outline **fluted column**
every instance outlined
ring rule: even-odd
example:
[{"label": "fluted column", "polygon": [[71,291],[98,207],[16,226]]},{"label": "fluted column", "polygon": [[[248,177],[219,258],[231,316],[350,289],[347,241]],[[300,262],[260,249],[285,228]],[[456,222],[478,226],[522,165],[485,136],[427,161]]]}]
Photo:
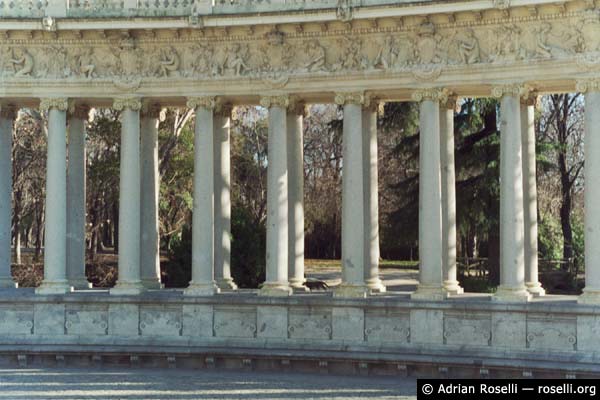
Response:
[{"label": "fluted column", "polygon": [[214,153],[213,111],[215,107],[215,97],[194,97],[188,99],[187,106],[195,110],[194,168],[194,181],[192,233],[192,279],[188,287],[185,291],[185,295],[200,296],[213,295],[219,291],[214,278]]},{"label": "fluted column", "polygon": [[141,250],[140,258],[141,266],[141,280],[144,287],[148,289],[156,289],[161,288],[159,242],[159,228],[158,213],[159,191],[158,148],[158,127],[161,108],[159,104],[146,102],[142,105],[141,114],[141,135],[140,146],[141,168]]},{"label": "fluted column", "polygon": [[578,301],[587,304],[600,304],[600,210],[597,205],[600,197],[600,79],[581,81],[577,83],[577,90],[585,94],[585,135],[584,150],[585,154],[584,177],[585,185],[584,198],[585,264],[585,287]]},{"label": "fluted column", "polygon": [[380,279],[379,262],[380,255],[378,214],[378,153],[377,130],[377,121],[378,113],[382,112],[383,108],[383,103],[375,99],[371,99],[367,98],[362,112],[363,134],[363,158],[364,202],[365,206],[364,223],[364,232],[365,278],[365,282],[368,288],[372,292],[385,292],[386,288]]},{"label": "fluted column", "polygon": [[523,163],[523,191],[524,213],[524,247],[525,281],[526,287],[529,293],[534,296],[541,296],[545,295],[545,291],[542,287],[538,275],[538,226],[537,203],[536,157],[535,111],[535,104],[537,100],[537,92],[526,91],[521,99],[521,131]]},{"label": "fluted column", "polygon": [[454,154],[455,150],[454,139],[454,115],[457,99],[455,95],[451,95],[446,98],[445,95],[440,104],[440,131],[441,139],[440,143],[441,157],[441,189],[442,211],[442,274],[443,286],[446,293],[451,295],[460,294],[464,292],[457,279],[457,248],[456,205],[455,182],[455,161]]},{"label": "fluted column", "polygon": [[214,175],[215,195],[214,199],[215,231],[214,254],[215,262],[215,279],[220,289],[238,289],[231,275],[231,202],[230,195],[231,189],[230,166],[230,128],[232,107],[231,103],[224,103],[217,98],[214,114]]},{"label": "fluted column", "polygon": [[297,290],[305,290],[309,289],[304,285],[305,280],[304,271],[304,189],[303,130],[303,118],[306,112],[306,107],[303,101],[295,101],[288,110],[287,117],[288,196],[288,214],[289,220],[288,235],[288,260],[289,266],[288,270],[290,287]]},{"label": "fluted column", "polygon": [[342,202],[342,282],[334,292],[334,297],[366,297],[368,289],[365,283],[365,215],[367,211],[365,201],[365,183],[363,170],[364,166],[363,117],[362,108],[365,103],[365,95],[361,92],[345,92],[336,94],[335,99],[336,104],[343,106],[343,159]]},{"label": "fluted column", "polygon": [[140,261],[140,220],[141,216],[140,207],[140,119],[141,100],[137,98],[122,98],[115,99],[113,107],[121,113],[121,150],[120,173],[119,220],[119,244],[118,267],[118,280],[114,288],[109,289],[111,294],[119,294],[132,295],[141,293],[144,288],[141,282]]},{"label": "fluted column", "polygon": [[12,198],[12,142],[13,126],[18,110],[16,106],[12,104],[0,104],[0,288],[16,287],[17,283],[12,279],[11,270],[11,252]]},{"label": "fluted column", "polygon": [[67,206],[66,197],[67,193],[66,182],[66,114],[68,107],[68,101],[64,98],[47,98],[40,101],[40,109],[48,112],[47,170],[45,220],[44,267],[44,278],[40,287],[36,288],[36,293],[43,294],[52,294],[65,293],[72,290],[67,281],[66,268],[66,250],[67,246],[66,235]]},{"label": "fluted column", "polygon": [[261,295],[272,296],[287,296],[293,293],[288,281],[288,178],[287,155],[287,109],[289,105],[289,97],[285,95],[263,97],[260,102],[263,107],[267,108],[269,113],[268,142],[267,208],[266,276],[266,280],[260,292]]},{"label": "fluted column", "polygon": [[416,91],[412,98],[420,103],[419,180],[419,243],[420,275],[419,284],[416,291],[412,294],[412,298],[420,299],[441,300],[447,296],[447,292],[443,289],[442,274],[442,215],[440,145],[440,103],[445,93],[437,89]]},{"label": "fluted column", "polygon": [[85,141],[86,131],[85,127],[89,114],[89,105],[78,104],[73,107],[69,115],[68,140],[67,192],[67,277],[70,285],[76,289],[82,289],[91,288],[91,283],[87,280],[85,272],[85,257],[86,245],[85,236],[86,214],[86,150]]},{"label": "fluted column", "polygon": [[530,295],[525,286],[523,192],[521,126],[520,105],[520,96],[523,92],[524,88],[518,85],[501,85],[493,88],[492,95],[501,100],[500,118],[501,128],[500,157],[500,284],[494,297],[498,301],[509,301],[520,302],[529,300]]}]

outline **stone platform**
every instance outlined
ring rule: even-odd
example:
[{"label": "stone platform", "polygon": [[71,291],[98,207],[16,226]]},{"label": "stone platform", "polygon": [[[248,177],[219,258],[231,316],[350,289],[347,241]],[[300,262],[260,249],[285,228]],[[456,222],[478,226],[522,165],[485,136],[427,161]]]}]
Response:
[{"label": "stone platform", "polygon": [[185,297],[177,290],[150,291],[140,296],[118,296],[99,291],[76,292],[64,295],[34,295],[31,290],[21,289],[0,292],[0,357],[5,363],[22,365],[119,365],[205,368],[222,367],[229,368],[304,371],[351,374],[386,374],[424,376],[593,376],[600,375],[600,349],[597,339],[600,328],[600,307],[577,304],[575,296],[548,296],[525,304],[501,303],[485,295],[466,295],[443,301],[415,301],[404,295],[394,293],[363,299],[339,299],[327,294],[300,294],[287,298],[266,298],[251,292],[227,293],[209,297]]}]

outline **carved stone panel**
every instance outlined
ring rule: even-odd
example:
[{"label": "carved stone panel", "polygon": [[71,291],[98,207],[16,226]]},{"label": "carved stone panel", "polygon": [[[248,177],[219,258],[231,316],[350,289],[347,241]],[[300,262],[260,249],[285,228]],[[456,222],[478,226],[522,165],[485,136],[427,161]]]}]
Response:
[{"label": "carved stone panel", "polygon": [[581,351],[598,351],[598,341],[600,337],[600,316],[596,315],[579,315],[577,318],[577,349]]},{"label": "carved stone panel", "polygon": [[250,338],[256,337],[257,328],[256,325],[256,308],[252,307],[230,307],[220,306],[214,308],[214,333],[216,337],[227,337]]},{"label": "carved stone panel", "polygon": [[522,349],[526,348],[526,313],[508,312],[494,312],[492,315],[492,346],[497,346],[511,348]]},{"label": "carved stone panel", "polygon": [[381,342],[404,343],[408,343],[410,338],[410,314],[406,311],[376,310],[367,310],[365,317],[365,337],[368,342]]},{"label": "carved stone panel", "polygon": [[33,333],[33,321],[34,315],[32,306],[14,307],[5,306],[0,309],[0,335],[29,335]]},{"label": "carved stone panel", "polygon": [[70,335],[87,336],[104,335],[108,334],[108,306],[102,305],[67,305],[65,319],[65,330],[66,334]]},{"label": "carved stone panel", "polygon": [[444,343],[458,345],[483,346],[489,346],[491,343],[491,314],[485,313],[457,312],[447,311],[444,314]]},{"label": "carved stone panel", "polygon": [[206,305],[194,304],[192,305],[183,305],[183,336],[202,337],[213,337],[213,305]]},{"label": "carved stone panel", "polygon": [[549,350],[553,349],[565,351],[572,350],[577,350],[577,320],[576,316],[569,316],[549,314],[536,314],[527,316],[527,347],[531,349]]},{"label": "carved stone panel", "polygon": [[332,312],[330,308],[297,307],[290,309],[289,316],[288,337],[292,339],[331,339],[332,329]]},{"label": "carved stone panel", "polygon": [[49,304],[43,303],[34,305],[34,333],[37,335],[65,335],[65,304]]},{"label": "carved stone panel", "polygon": [[182,308],[177,306],[142,306],[140,309],[140,321],[139,326],[141,335],[148,336],[180,336],[182,332]]}]

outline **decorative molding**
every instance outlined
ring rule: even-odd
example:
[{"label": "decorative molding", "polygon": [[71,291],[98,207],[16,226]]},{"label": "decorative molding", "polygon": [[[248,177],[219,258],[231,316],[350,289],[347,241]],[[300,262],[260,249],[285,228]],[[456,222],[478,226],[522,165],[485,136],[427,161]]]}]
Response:
[{"label": "decorative molding", "polygon": [[0,103],[0,118],[6,119],[13,120],[17,117],[19,109],[19,107],[14,104],[10,103]]},{"label": "decorative molding", "polygon": [[56,109],[60,111],[67,111],[69,107],[69,103],[67,98],[44,98],[40,100],[40,104],[39,109],[42,111],[48,111],[51,109]]},{"label": "decorative molding", "polygon": [[200,107],[205,108],[211,110],[215,109],[216,102],[216,98],[213,96],[199,96],[195,97],[189,97],[186,103],[187,107],[195,110]]},{"label": "decorative molding", "polygon": [[376,97],[373,97],[371,94],[367,93],[365,97],[365,103],[363,108],[372,112],[377,112],[378,116],[380,116],[380,117],[384,115],[384,110],[385,102]]},{"label": "decorative molding", "polygon": [[290,106],[290,97],[285,94],[281,95],[274,95],[264,96],[260,98],[260,105],[263,107],[268,109],[272,107],[280,107],[286,109]]},{"label": "decorative molding", "polygon": [[576,91],[586,94],[585,93],[592,91],[596,92],[600,90],[600,78],[597,78],[593,79],[588,79],[578,80],[576,83]]},{"label": "decorative molding", "polygon": [[343,106],[349,104],[360,105],[364,105],[366,101],[365,93],[361,91],[362,92],[336,92],[334,102],[339,105]]}]

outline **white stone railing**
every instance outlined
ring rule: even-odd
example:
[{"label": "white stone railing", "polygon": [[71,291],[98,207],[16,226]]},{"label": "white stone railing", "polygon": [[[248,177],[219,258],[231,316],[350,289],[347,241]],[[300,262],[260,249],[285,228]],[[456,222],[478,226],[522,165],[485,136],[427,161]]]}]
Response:
[{"label": "white stone railing", "polygon": [[[410,3],[416,0],[0,0],[0,18],[33,18],[48,17],[63,18],[67,17],[76,18],[83,17],[87,18],[132,17],[139,16],[143,17],[236,14],[263,12],[297,11],[327,9],[345,9],[361,6],[388,5]],[[434,0],[422,0],[418,3],[428,2]]]}]

